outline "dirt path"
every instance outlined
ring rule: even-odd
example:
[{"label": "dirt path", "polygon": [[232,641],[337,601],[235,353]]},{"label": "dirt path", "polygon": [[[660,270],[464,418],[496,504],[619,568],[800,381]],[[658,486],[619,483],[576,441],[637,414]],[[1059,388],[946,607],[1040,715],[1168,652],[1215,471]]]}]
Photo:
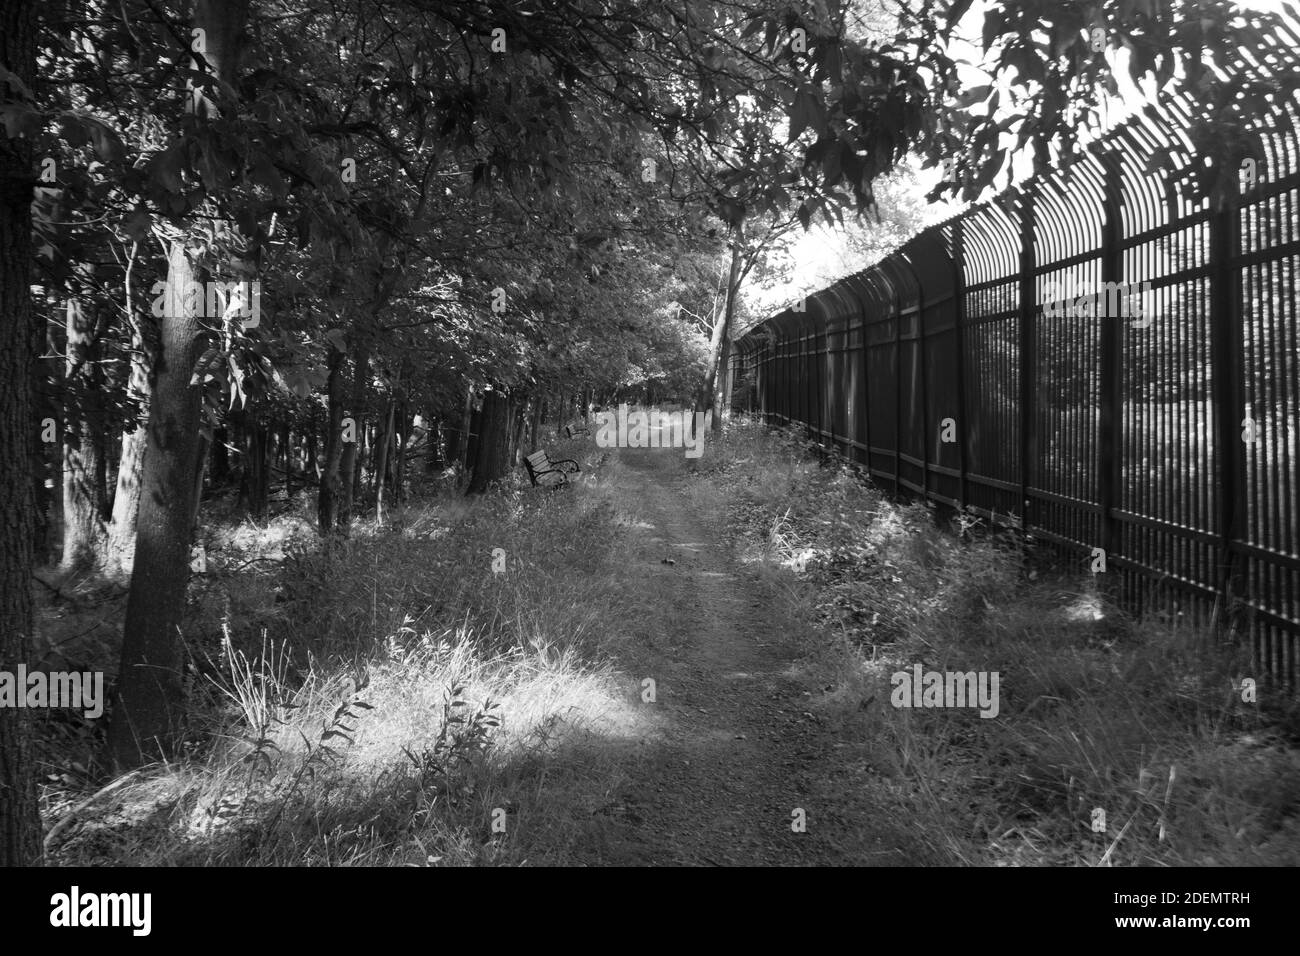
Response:
[{"label": "dirt path", "polygon": [[[620,455],[619,498],[640,519],[635,567],[627,569],[664,598],[650,603],[651,620],[638,621],[638,630],[653,636],[646,646],[631,649],[620,664],[625,670],[655,679],[659,733],[641,748],[641,758],[628,767],[621,811],[626,825],[613,858],[603,852],[601,863],[731,865],[885,864],[899,861],[898,853],[869,832],[870,820],[843,820],[843,804],[832,807],[818,797],[841,772],[853,749],[827,730],[810,708],[811,690],[795,665],[807,637],[787,615],[783,598],[753,570],[736,561],[723,539],[719,518],[695,510],[682,490],[681,464],[668,461],[668,452],[623,450]],[[794,830],[797,810],[804,812],[805,832]]]}]

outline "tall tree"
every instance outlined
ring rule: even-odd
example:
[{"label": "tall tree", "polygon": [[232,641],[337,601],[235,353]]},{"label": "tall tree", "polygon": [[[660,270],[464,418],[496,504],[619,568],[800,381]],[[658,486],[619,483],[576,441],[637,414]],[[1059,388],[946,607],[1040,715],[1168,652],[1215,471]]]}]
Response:
[{"label": "tall tree", "polygon": [[[38,435],[32,419],[32,370],[42,339],[29,299],[33,250],[31,206],[36,181],[30,138],[15,138],[6,131],[0,138],[0,489],[0,663],[0,669],[12,673],[31,660],[33,617],[31,592],[34,528],[33,447]],[[41,861],[41,834],[25,708],[0,707],[0,865],[31,865]],[[33,107],[32,89],[36,62],[37,16],[32,0],[0,0],[0,106]]]},{"label": "tall tree", "polygon": [[[184,233],[171,243],[146,447],[136,533],[134,563],[126,613],[117,691],[109,734],[109,753],[116,768],[129,769],[151,759],[169,756],[179,737],[182,716],[183,643],[178,639],[189,575],[189,556],[198,485],[202,391],[194,376],[205,346],[202,318],[208,295],[195,295],[200,274],[190,250],[191,237]],[[199,0],[195,9],[196,37],[194,67],[204,82],[191,81],[187,117],[200,123],[216,117],[211,98],[234,87],[249,0]]]}]

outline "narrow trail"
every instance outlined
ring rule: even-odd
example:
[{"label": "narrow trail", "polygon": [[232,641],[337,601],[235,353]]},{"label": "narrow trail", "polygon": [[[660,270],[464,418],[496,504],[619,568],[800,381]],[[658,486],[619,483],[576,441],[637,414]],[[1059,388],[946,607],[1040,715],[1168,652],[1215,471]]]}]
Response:
[{"label": "narrow trail", "polygon": [[[618,498],[638,520],[634,567],[627,568],[657,600],[648,602],[649,617],[634,624],[648,639],[628,648],[618,664],[633,677],[655,679],[657,730],[625,768],[622,839],[601,854],[602,864],[739,865],[885,864],[902,862],[898,852],[872,833],[870,820],[843,820],[843,804],[828,806],[816,795],[828,793],[828,781],[840,775],[853,749],[831,733],[809,707],[811,692],[795,665],[806,649],[800,623],[789,620],[783,597],[729,552],[718,516],[701,513],[682,491],[685,478],[667,450],[623,450],[619,454]],[[806,830],[794,830],[797,810],[803,810]]]}]

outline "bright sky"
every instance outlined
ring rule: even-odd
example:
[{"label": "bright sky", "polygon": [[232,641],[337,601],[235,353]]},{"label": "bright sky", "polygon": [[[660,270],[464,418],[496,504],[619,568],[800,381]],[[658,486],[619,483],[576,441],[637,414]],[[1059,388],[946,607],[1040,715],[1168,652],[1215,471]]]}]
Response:
[{"label": "bright sky", "polygon": [[[799,236],[792,249],[793,268],[790,285],[764,290],[752,284],[743,293],[755,314],[768,315],[798,298],[868,266],[840,229],[816,225],[812,230]],[[1101,110],[1102,128],[1110,127],[1137,110],[1155,94],[1153,83],[1140,90],[1129,79],[1127,50],[1108,53],[1120,92],[1120,97],[1106,97]],[[984,57],[979,47],[988,0],[975,0],[956,32],[953,54],[958,58],[977,65]],[[942,173],[941,169],[921,169],[918,161],[914,162],[919,192],[923,195],[937,183]],[[1246,0],[1236,5],[1244,8],[1279,13],[1284,6],[1283,0]],[[933,207],[925,225],[944,220],[962,208],[958,203],[942,203]],[[1031,164],[1029,156],[1023,152],[1012,159],[1012,178],[1018,180],[1028,176]],[[988,84],[990,78],[976,66],[960,71],[971,86]],[[981,198],[997,194],[1009,184],[1004,175]],[[1002,80],[1003,103],[1009,100],[1007,83]],[[1080,130],[1080,139],[1090,139],[1085,130]]]}]

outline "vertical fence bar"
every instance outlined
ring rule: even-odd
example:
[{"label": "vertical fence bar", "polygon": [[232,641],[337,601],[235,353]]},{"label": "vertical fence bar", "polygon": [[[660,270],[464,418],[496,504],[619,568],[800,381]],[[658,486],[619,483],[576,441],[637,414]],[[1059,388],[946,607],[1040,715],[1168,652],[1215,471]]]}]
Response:
[{"label": "vertical fence bar", "polygon": [[780,408],[778,414],[781,420],[782,425],[788,424],[788,420],[791,387],[790,383],[789,354],[789,342],[784,340],[779,343],[780,358],[779,362],[780,376],[779,392],[780,398]]},{"label": "vertical fence bar", "polygon": [[827,389],[826,384],[829,378],[827,371],[827,362],[829,358],[829,320],[826,321],[827,331],[819,337],[814,331],[813,343],[816,347],[814,354],[814,361],[817,375],[815,391],[816,399],[818,442],[819,446],[826,443],[825,413]]},{"label": "vertical fence bar", "polygon": [[782,344],[782,359],[784,376],[783,391],[782,395],[783,401],[782,415],[784,426],[792,423],[794,408],[795,382],[795,362],[793,356],[793,339],[791,335]]},{"label": "vertical fence bar", "polygon": [[[1122,315],[1126,310],[1119,305],[1122,296],[1111,296],[1108,291],[1116,286],[1106,284],[1122,282],[1122,259],[1121,178],[1118,158],[1110,149],[1099,155],[1104,177],[1101,259],[1101,280],[1106,293],[1107,309],[1100,315],[1099,410],[1097,441],[1097,485],[1100,510],[1099,545],[1107,559],[1119,549],[1118,528],[1114,513],[1118,503],[1118,492],[1121,475],[1120,434],[1122,335]],[[1113,305],[1118,314],[1109,314]]]},{"label": "vertical fence bar", "polygon": [[1246,521],[1245,449],[1240,433],[1239,416],[1244,415],[1242,368],[1242,321],[1239,290],[1240,274],[1236,263],[1240,248],[1238,203],[1233,196],[1221,198],[1211,210],[1209,221],[1210,308],[1212,398],[1214,405],[1219,494],[1217,519],[1219,543],[1218,581],[1220,610],[1219,621],[1227,621],[1224,612],[1231,610],[1235,595],[1239,593],[1239,566],[1233,546]]},{"label": "vertical fence bar", "polygon": [[780,418],[780,404],[782,400],[783,378],[783,371],[781,357],[780,331],[776,329],[772,345],[772,398],[770,412],[771,420],[779,426]]},{"label": "vertical fence bar", "polygon": [[966,352],[964,334],[965,306],[964,257],[964,219],[959,218],[954,225],[952,252],[954,311],[954,340],[956,379],[955,383],[960,419],[958,453],[959,485],[959,500],[963,510],[969,505],[967,475],[967,446],[971,433],[968,422],[965,376]]},{"label": "vertical fence bar", "polygon": [[860,298],[862,333],[861,343],[862,393],[863,398],[862,411],[864,453],[867,477],[872,478],[871,447],[870,401],[868,330],[867,300]]},{"label": "vertical fence bar", "polygon": [[779,388],[776,393],[780,395],[780,410],[776,412],[780,419],[783,426],[789,424],[790,400],[790,343],[784,340],[777,343],[777,348],[780,352],[780,359],[779,366],[781,375]]},{"label": "vertical fence bar", "polygon": [[1022,520],[1023,530],[1028,531],[1034,522],[1035,515],[1030,495],[1036,481],[1038,453],[1036,407],[1037,362],[1036,275],[1034,192],[1030,189],[1021,194],[1019,204],[1020,228],[1019,324],[1020,380],[1019,384],[1020,424],[1019,440]]},{"label": "vertical fence bar", "polygon": [[895,335],[893,344],[895,369],[894,382],[894,416],[895,420],[894,443],[894,492],[897,496],[902,491],[901,478],[902,389],[903,367],[901,344],[902,313],[900,297],[895,289],[893,302]]},{"label": "vertical fence bar", "polygon": [[937,427],[937,423],[932,420],[933,416],[928,391],[928,379],[926,367],[926,316],[925,287],[916,271],[909,267],[917,286],[917,311],[916,315],[917,333],[917,372],[919,380],[913,387],[920,392],[922,409],[921,476],[921,493],[923,498],[929,498],[930,492],[929,484],[930,446],[931,429]]}]

